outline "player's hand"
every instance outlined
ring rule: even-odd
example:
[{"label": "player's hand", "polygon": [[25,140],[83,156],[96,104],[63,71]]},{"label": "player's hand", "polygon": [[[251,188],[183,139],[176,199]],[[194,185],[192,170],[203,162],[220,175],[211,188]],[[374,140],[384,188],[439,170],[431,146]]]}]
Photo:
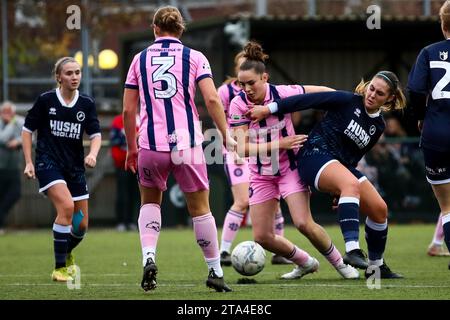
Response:
[{"label": "player's hand", "polygon": [[224,144],[227,150],[232,152],[236,150],[237,145],[237,141],[232,137],[229,130],[227,130],[226,133],[225,137]]},{"label": "player's hand", "polygon": [[242,165],[246,163],[246,160],[240,156],[239,155],[237,152],[233,152],[232,155],[233,163],[237,165]]},{"label": "player's hand", "polygon": [[89,168],[94,168],[96,165],[96,157],[90,154],[89,154],[85,157],[84,162],[85,166]]},{"label": "player's hand", "polygon": [[24,171],[24,175],[29,179],[34,179],[36,178],[35,173],[35,169],[33,163],[28,163],[25,168]]},{"label": "player's hand", "polygon": [[125,165],[125,170],[129,170],[136,174],[137,170],[137,158],[138,154],[137,150],[130,150],[130,149],[127,151]]},{"label": "player's hand", "polygon": [[301,148],[303,145],[307,140],[308,136],[306,135],[292,135],[294,136],[289,136],[281,138],[279,141],[279,149],[282,149],[287,150]]},{"label": "player's hand", "polygon": [[269,110],[268,106],[255,105],[255,106],[250,109],[250,110],[246,112],[245,116],[251,119],[253,123],[254,122],[258,122],[266,118],[271,115],[270,108]]}]

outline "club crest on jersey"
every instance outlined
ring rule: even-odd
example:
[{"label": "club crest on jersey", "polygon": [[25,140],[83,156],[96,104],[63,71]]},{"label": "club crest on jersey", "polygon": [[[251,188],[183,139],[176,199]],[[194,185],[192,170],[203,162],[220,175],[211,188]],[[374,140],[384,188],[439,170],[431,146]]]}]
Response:
[{"label": "club crest on jersey", "polygon": [[208,63],[204,63],[202,67],[204,70],[211,70],[210,65]]},{"label": "club crest on jersey", "polygon": [[171,134],[167,135],[167,141],[169,144],[172,143],[177,143],[178,141],[178,137],[176,133]]},{"label": "club crest on jersey", "polygon": [[448,51],[439,51],[439,55],[441,60],[447,60],[448,56]]},{"label": "club crest on jersey", "polygon": [[356,108],[354,112],[354,114],[358,117],[360,117],[361,114],[361,110],[358,108]]},{"label": "club crest on jersey", "polygon": [[56,115],[56,108],[52,107],[49,109],[49,115]]},{"label": "club crest on jersey", "polygon": [[76,115],[77,120],[81,122],[82,121],[85,119],[85,113],[81,111],[79,111]]}]

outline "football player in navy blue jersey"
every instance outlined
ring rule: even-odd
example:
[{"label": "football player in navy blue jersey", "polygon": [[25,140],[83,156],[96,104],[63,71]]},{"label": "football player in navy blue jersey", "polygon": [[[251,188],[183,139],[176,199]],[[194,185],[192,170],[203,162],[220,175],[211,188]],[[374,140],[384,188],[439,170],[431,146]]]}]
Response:
[{"label": "football player in navy blue jersey", "polygon": [[[77,271],[72,252],[84,237],[88,224],[88,201],[89,195],[85,177],[85,167],[94,168],[96,164],[96,160],[101,144],[101,134],[94,101],[91,97],[79,93],[78,89],[81,79],[81,67],[72,57],[64,57],[55,62],[54,75],[57,82],[57,88],[41,94],[27,114],[22,132],[25,167],[24,173],[27,178],[39,179],[39,192],[43,193],[50,199],[56,210],[57,215],[53,225],[55,268],[51,276],[54,281],[72,281]],[[89,154],[84,158],[83,135],[86,132],[91,140]],[[32,159],[32,133],[37,130],[37,141],[35,153],[35,166]]]},{"label": "football player in navy blue jersey", "polygon": [[[255,121],[260,121],[272,113],[286,113],[313,108],[327,111],[326,116],[311,130],[307,141],[297,155],[299,173],[303,181],[316,190],[339,196],[338,211],[340,226],[345,240],[346,252],[343,262],[365,270],[365,276],[369,277],[378,269],[380,278],[401,278],[402,276],[391,271],[384,261],[383,256],[386,244],[388,227],[387,222],[388,209],[385,202],[367,178],[356,169],[358,162],[376,143],[384,131],[385,124],[381,111],[400,110],[405,107],[405,99],[396,75],[389,71],[380,71],[368,82],[361,81],[354,93],[341,91],[296,95],[270,103],[266,106],[256,106],[247,114]],[[369,259],[369,264],[359,246],[359,211],[367,216],[365,228]]]},{"label": "football player in navy blue jersey", "polygon": [[450,248],[450,136],[449,132],[450,112],[450,82],[449,78],[450,66],[449,58],[450,44],[450,1],[445,1],[439,12],[441,27],[445,40],[429,45],[422,49],[419,54],[416,62],[409,74],[408,85],[409,103],[418,121],[418,126],[421,133],[420,145],[423,151],[427,180],[431,185],[440,207],[441,217],[444,233],[444,240],[448,248]]}]

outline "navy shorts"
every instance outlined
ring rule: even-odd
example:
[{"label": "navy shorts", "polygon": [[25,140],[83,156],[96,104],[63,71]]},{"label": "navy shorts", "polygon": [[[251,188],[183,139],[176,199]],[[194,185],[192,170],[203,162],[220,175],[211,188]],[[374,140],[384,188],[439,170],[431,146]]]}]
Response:
[{"label": "navy shorts", "polygon": [[35,172],[39,182],[39,192],[46,194],[48,189],[55,184],[62,183],[66,184],[72,196],[73,201],[77,201],[87,199],[89,198],[89,194],[84,172],[85,171],[73,171],[65,170],[61,168],[53,163],[44,163],[37,160]]},{"label": "navy shorts", "polygon": [[[298,166],[299,174],[303,182],[307,184],[312,190],[320,191],[318,184],[320,175],[326,166],[332,162],[337,161],[334,157],[325,153],[321,152],[316,154],[300,155],[299,153],[298,160]],[[367,179],[362,173],[355,168],[346,166],[347,169],[361,182]]]},{"label": "navy shorts", "polygon": [[444,152],[433,150],[428,148],[422,147],[424,158],[426,172],[426,176],[427,180],[430,184],[436,185],[441,184],[450,183],[450,152]]}]

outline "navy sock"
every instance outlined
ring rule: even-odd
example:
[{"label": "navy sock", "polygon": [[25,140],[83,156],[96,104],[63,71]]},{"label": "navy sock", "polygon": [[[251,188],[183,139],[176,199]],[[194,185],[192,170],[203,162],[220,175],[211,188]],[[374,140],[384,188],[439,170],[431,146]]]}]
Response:
[{"label": "navy sock", "polygon": [[73,230],[72,231],[69,236],[68,241],[68,245],[67,252],[69,253],[83,240],[84,236],[85,233],[80,231],[79,230],[78,234],[75,234]]},{"label": "navy sock", "polygon": [[338,212],[339,222],[340,226],[345,242],[354,241],[359,241],[359,199],[352,197],[340,197],[338,207]]},{"label": "navy sock", "polygon": [[66,263],[66,259],[68,246],[68,242],[70,231],[71,226],[65,226],[54,223],[53,227],[54,245],[55,267],[55,269],[65,267]]},{"label": "navy sock", "polygon": [[443,228],[444,234],[444,240],[448,249],[450,250],[450,213],[447,213],[441,217],[442,221]]},{"label": "navy sock", "polygon": [[369,260],[373,260],[371,261],[382,259],[385,249],[387,240],[388,228],[387,221],[384,223],[376,223],[371,220],[367,217],[365,227],[365,236],[367,244]]},{"label": "navy sock", "polygon": [[86,230],[80,229],[80,226],[83,219],[85,215],[83,214],[82,210],[78,210],[78,211],[74,213],[72,220],[72,228],[69,239],[68,248],[67,253],[71,253],[74,248],[83,240]]}]

